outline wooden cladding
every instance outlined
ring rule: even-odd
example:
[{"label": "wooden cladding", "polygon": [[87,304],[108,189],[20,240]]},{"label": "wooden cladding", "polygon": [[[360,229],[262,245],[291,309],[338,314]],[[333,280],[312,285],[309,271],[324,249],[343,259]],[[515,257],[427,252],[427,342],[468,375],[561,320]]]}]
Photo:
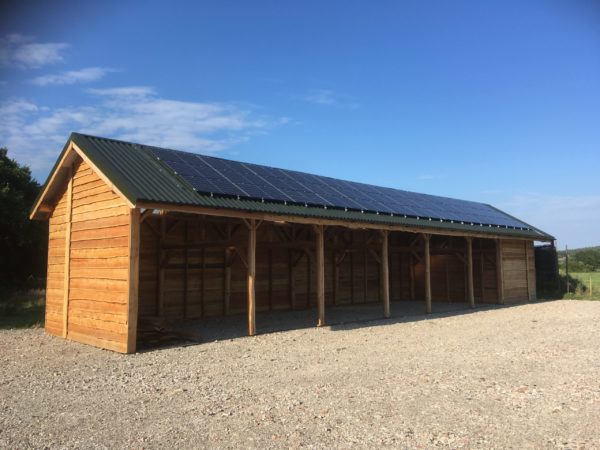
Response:
[{"label": "wooden cladding", "polygon": [[174,213],[154,213],[133,208],[81,159],[70,168],[72,175],[58,196],[50,217],[46,315],[46,330],[52,334],[120,352],[135,352],[138,318],[190,319],[239,313],[248,313],[249,334],[257,332],[256,312],[316,308],[315,324],[325,325],[326,306],[371,303],[382,303],[384,317],[390,317],[390,301],[423,300],[426,312],[432,311],[432,302],[508,303],[535,298],[535,261],[532,241],[435,235],[280,222]]},{"label": "wooden cladding", "polygon": [[[248,312],[248,265],[250,257],[248,221],[181,214],[153,215],[148,217],[141,225],[140,294],[140,317],[197,318]],[[422,236],[409,233],[387,232],[387,267],[382,267],[383,235],[375,230],[352,230],[340,227],[323,227],[323,292],[325,305],[337,305],[381,302],[385,308],[386,291],[382,280],[387,269],[389,280],[389,297],[391,301],[414,300],[423,301],[426,297],[426,272],[425,241]],[[253,278],[255,311],[315,308],[317,324],[319,308],[319,228],[304,225],[262,222],[256,231],[255,269]],[[464,237],[429,236],[430,256],[430,295],[433,302],[469,302],[467,243]],[[495,240],[471,238],[472,295],[474,303],[497,303],[498,297]],[[523,241],[513,241],[523,249]]]},{"label": "wooden cladding", "polygon": [[130,207],[84,162],[78,159],[71,168],[72,173],[50,217],[50,234],[46,320],[46,330],[52,334],[61,335],[70,339],[121,352],[127,352],[129,314],[130,244]]},{"label": "wooden cladding", "polygon": [[504,299],[506,303],[512,303],[520,301],[534,299],[536,295],[535,290],[535,260],[533,243],[527,241],[523,242],[519,241],[503,241],[502,246],[503,275],[504,281]]}]

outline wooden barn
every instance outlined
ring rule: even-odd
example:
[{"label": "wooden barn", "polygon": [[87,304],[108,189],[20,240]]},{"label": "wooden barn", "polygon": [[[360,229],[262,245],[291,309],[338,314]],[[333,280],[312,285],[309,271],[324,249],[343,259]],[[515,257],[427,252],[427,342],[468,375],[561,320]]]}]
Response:
[{"label": "wooden barn", "polygon": [[315,325],[326,325],[328,306],[380,302],[383,316],[390,317],[390,302],[421,301],[425,312],[432,312],[432,302],[501,303],[527,301],[536,298],[534,241],[553,241],[553,237],[489,205],[392,189],[74,133],[70,136],[32,210],[31,219],[49,220],[49,245],[45,328],[50,334],[120,352],[135,353],[140,334],[137,326],[147,320],[191,320],[231,314],[247,314],[249,335],[257,333],[256,312],[315,308]]}]

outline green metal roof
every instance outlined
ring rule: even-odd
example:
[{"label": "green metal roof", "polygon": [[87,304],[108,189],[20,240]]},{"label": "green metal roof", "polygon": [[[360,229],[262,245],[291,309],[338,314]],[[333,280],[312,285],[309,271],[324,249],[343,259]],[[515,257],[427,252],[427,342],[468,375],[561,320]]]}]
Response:
[{"label": "green metal roof", "polygon": [[144,145],[76,133],[72,133],[63,153],[67,151],[69,142],[74,142],[132,204],[146,202],[215,208],[242,211],[296,216],[373,224],[406,226],[427,229],[448,230],[527,238],[534,240],[553,240],[554,237],[532,226],[528,229],[465,223],[457,221],[438,220],[330,208],[239,198],[223,197],[196,192],[190,185],[165,164],[155,157],[151,146]]}]

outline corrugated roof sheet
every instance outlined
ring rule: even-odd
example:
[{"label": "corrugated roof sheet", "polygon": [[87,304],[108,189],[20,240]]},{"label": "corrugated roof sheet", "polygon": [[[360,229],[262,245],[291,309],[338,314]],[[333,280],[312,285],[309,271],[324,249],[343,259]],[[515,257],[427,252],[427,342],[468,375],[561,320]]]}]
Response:
[{"label": "corrugated roof sheet", "polygon": [[[233,210],[330,219],[376,224],[399,225],[430,229],[478,232],[499,235],[524,237],[539,240],[551,240],[555,238],[521,221],[523,227],[512,227],[473,223],[456,220],[442,220],[385,213],[364,212],[339,208],[292,204],[282,201],[269,201],[203,194],[195,191],[192,186],[155,155],[160,148],[105,138],[73,133],[70,138],[134,205],[143,201],[147,202],[229,209]],[[509,215],[496,209],[507,217],[519,220]]]}]

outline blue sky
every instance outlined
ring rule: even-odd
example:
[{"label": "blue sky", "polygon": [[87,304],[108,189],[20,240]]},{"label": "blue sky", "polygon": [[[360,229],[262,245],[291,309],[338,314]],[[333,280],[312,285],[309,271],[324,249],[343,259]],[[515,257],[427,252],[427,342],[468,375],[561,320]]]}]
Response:
[{"label": "blue sky", "polygon": [[402,2],[298,2],[60,1],[50,2],[19,1],[2,3],[0,17],[0,145],[9,147],[9,155],[31,167],[36,179],[43,181],[71,131],[78,131],[428,193],[490,203],[556,236],[561,246],[600,245],[600,5],[594,1]]}]

